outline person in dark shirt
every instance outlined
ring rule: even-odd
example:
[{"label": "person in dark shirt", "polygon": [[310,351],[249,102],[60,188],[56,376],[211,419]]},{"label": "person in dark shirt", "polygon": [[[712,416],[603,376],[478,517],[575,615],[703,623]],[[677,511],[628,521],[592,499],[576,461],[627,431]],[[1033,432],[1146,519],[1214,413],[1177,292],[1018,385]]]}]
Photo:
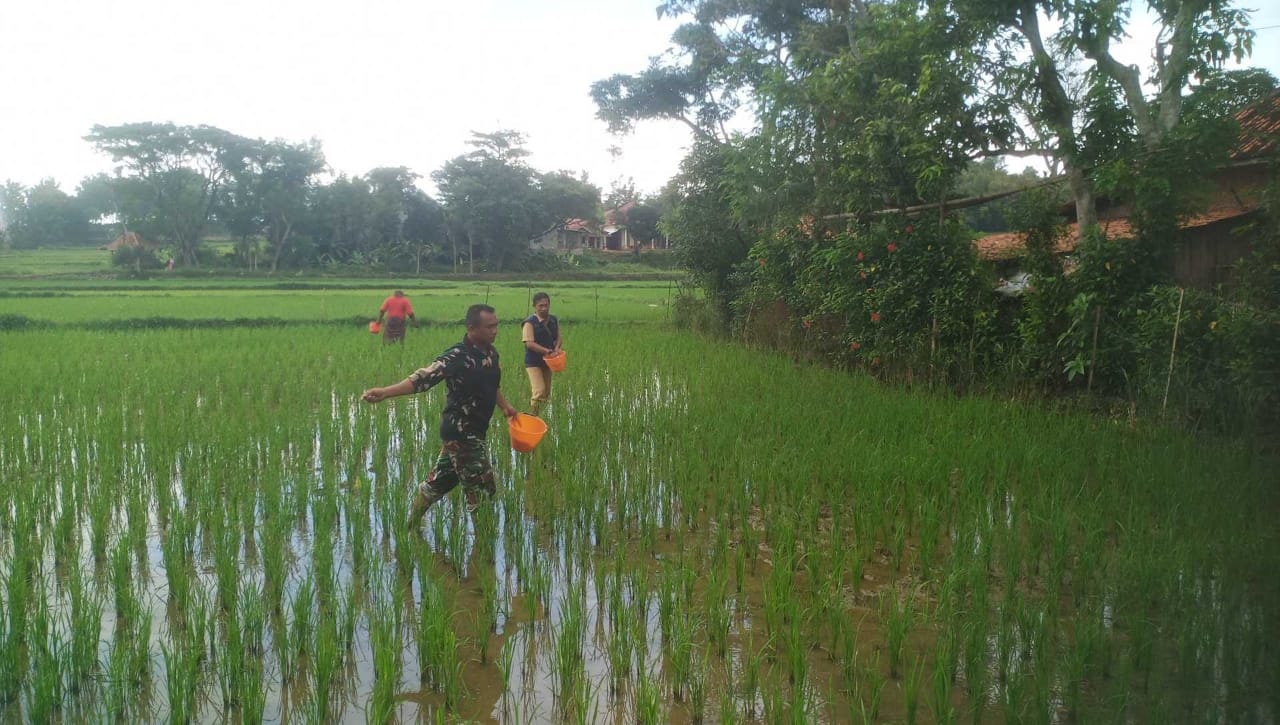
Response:
[{"label": "person in dark shirt", "polygon": [[560,351],[562,347],[558,318],[550,313],[550,298],[548,294],[540,291],[533,296],[534,314],[529,316],[522,325],[522,339],[525,345],[525,367],[531,383],[531,413],[536,416],[549,401],[552,381],[552,372],[545,361],[544,356]]},{"label": "person in dark shirt", "polygon": [[426,367],[417,370],[404,380],[391,386],[371,388],[363,392],[362,399],[373,404],[389,398],[425,391],[444,380],[448,390],[440,426],[442,449],[430,474],[418,487],[409,519],[410,528],[416,528],[429,507],[461,483],[469,509],[474,511],[481,494],[492,495],[495,489],[493,470],[485,452],[485,439],[494,408],[498,406],[509,419],[518,413],[506,400],[500,391],[501,372],[498,353],[493,344],[498,332],[498,319],[493,307],[475,303],[466,312],[466,334],[462,340],[445,351]]}]

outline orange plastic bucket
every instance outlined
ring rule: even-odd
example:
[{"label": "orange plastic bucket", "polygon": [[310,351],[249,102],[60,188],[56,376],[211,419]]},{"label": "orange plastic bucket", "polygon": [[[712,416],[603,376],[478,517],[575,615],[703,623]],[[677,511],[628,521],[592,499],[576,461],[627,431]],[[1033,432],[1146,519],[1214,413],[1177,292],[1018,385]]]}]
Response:
[{"label": "orange plastic bucket", "polygon": [[373,334],[377,334],[381,332],[381,326],[379,322],[375,321],[371,321],[369,324],[369,332]]},{"label": "orange plastic bucket", "polygon": [[566,366],[567,356],[563,349],[557,352],[543,357],[544,361],[552,372],[560,372],[564,371]]},{"label": "orange plastic bucket", "polygon": [[530,452],[536,447],[547,430],[547,424],[537,416],[519,413],[509,420],[509,432],[513,449],[519,452]]}]

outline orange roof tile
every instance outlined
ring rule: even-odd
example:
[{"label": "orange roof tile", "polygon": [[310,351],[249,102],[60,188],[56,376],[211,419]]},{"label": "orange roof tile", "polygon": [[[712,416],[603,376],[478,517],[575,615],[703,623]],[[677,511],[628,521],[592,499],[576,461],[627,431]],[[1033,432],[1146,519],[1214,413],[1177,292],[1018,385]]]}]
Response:
[{"label": "orange roof tile", "polygon": [[1255,157],[1274,152],[1277,147],[1277,141],[1280,136],[1280,91],[1267,98],[1243,109],[1236,114],[1235,118],[1239,123],[1241,131],[1240,144],[1230,156],[1236,161]]},{"label": "orange roof tile", "polygon": [[[1013,259],[1023,256],[1026,252],[1025,243],[1025,234],[1021,232],[1003,232],[982,237],[974,241],[980,257],[994,261]],[[1190,229],[1245,215],[1255,210],[1258,206],[1247,204],[1243,206],[1234,202],[1220,202],[1211,205],[1205,212],[1188,217],[1179,224],[1180,229]],[[1107,238],[1123,238],[1132,235],[1132,228],[1127,218],[1099,219],[1099,225]],[[1055,244],[1054,251],[1058,253],[1068,253],[1074,250],[1079,236],[1079,225],[1073,222],[1064,226],[1064,232]]]}]

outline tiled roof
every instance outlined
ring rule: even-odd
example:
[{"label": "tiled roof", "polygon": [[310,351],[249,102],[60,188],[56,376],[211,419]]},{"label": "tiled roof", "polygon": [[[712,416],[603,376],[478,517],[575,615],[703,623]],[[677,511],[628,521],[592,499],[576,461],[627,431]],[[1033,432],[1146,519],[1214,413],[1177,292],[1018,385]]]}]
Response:
[{"label": "tiled roof", "polygon": [[[1021,232],[1003,232],[982,237],[974,241],[980,257],[995,261],[1013,259],[1023,256],[1026,252],[1024,241],[1025,235]],[[1187,218],[1178,225],[1183,229],[1202,227],[1213,223],[1242,216],[1256,210],[1256,205],[1241,205],[1233,201],[1215,203],[1204,212]],[[1132,235],[1132,228],[1127,218],[1099,219],[1099,225],[1107,238],[1123,238]],[[1055,252],[1068,253],[1074,250],[1079,236],[1079,225],[1073,222],[1067,225],[1055,245]]]},{"label": "tiled roof", "polygon": [[596,234],[600,233],[594,227],[593,223],[585,219],[574,218],[566,221],[563,228],[568,231],[581,232]]},{"label": "tiled roof", "polygon": [[638,205],[636,201],[629,201],[614,209],[612,209],[605,212],[605,223],[611,225],[616,225],[625,223],[626,217],[629,211]]},{"label": "tiled roof", "polygon": [[1231,156],[1233,160],[1243,160],[1275,152],[1277,148],[1277,141],[1280,136],[1280,91],[1269,97],[1238,112],[1235,117],[1239,123],[1241,132],[1240,144]]}]

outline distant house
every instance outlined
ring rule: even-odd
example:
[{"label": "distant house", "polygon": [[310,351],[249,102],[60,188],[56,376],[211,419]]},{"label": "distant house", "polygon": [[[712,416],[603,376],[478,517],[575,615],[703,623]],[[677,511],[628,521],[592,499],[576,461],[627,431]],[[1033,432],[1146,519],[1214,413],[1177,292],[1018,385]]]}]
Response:
[{"label": "distant house", "polygon": [[[1248,232],[1248,224],[1256,218],[1262,206],[1262,196],[1269,179],[1269,169],[1280,149],[1280,92],[1266,99],[1239,112],[1236,117],[1241,127],[1241,139],[1229,162],[1213,173],[1214,190],[1206,199],[1200,211],[1181,220],[1182,238],[1173,261],[1173,277],[1179,284],[1206,289],[1230,283],[1235,267],[1254,247]],[[1025,255],[1024,235],[1018,231],[985,235],[974,242],[980,256],[993,262],[1011,279],[1017,278],[1017,261]],[[1127,206],[1100,206],[1098,214],[1101,229],[1108,238],[1120,238],[1132,235]],[[1065,256],[1073,251],[1080,235],[1078,223],[1071,222],[1055,248]]]},{"label": "distant house", "polygon": [[627,213],[637,205],[635,201],[630,201],[618,207],[605,212],[605,224],[602,230],[606,233],[605,248],[611,250],[629,250],[639,245],[639,243],[628,230],[626,224]]},{"label": "distant house", "polygon": [[590,220],[570,219],[530,241],[530,249],[562,252],[589,249],[597,249],[619,251],[629,251],[641,248],[668,248],[666,238],[659,238],[649,242],[641,242],[627,228],[627,214],[638,205],[635,201],[631,201],[605,212],[603,226]]},{"label": "distant house", "polygon": [[534,250],[551,251],[562,253],[579,253],[583,250],[603,248],[605,234],[593,221],[574,218],[567,220],[562,224],[545,232],[530,242],[530,248]]},{"label": "distant house", "polygon": [[606,234],[606,248],[614,250],[632,250],[640,248],[659,249],[665,249],[669,247],[669,240],[664,236],[659,236],[647,242],[639,239],[629,230],[628,225],[630,212],[638,206],[637,202],[631,201],[605,213],[605,225],[603,229]]},{"label": "distant house", "polygon": [[143,239],[137,232],[124,232],[111,242],[97,248],[101,250],[114,251],[124,247],[139,247],[145,249],[156,249],[163,245]]}]

